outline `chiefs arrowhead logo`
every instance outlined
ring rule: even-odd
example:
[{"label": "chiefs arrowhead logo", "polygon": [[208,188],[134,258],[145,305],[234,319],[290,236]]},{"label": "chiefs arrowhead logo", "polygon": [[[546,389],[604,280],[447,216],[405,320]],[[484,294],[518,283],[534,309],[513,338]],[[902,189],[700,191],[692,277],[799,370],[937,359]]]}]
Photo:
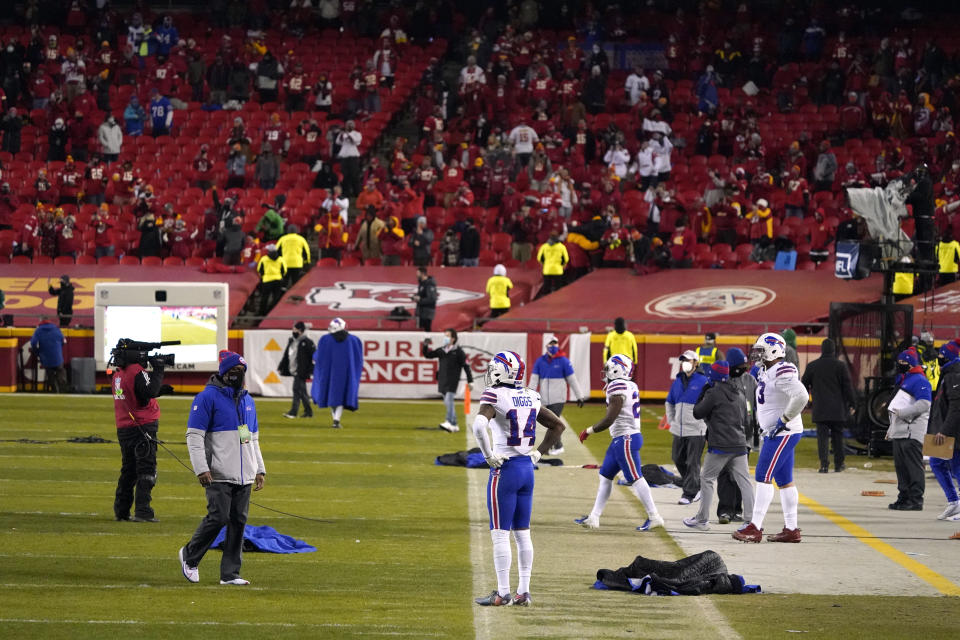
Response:
[{"label": "chiefs arrowhead logo", "polygon": [[[332,310],[355,311],[391,311],[395,306],[413,305],[412,297],[417,293],[417,285],[402,283],[367,282],[337,282],[330,286],[315,287],[304,297],[308,305],[325,306]],[[438,286],[438,305],[455,304],[484,298],[484,293]]]}]

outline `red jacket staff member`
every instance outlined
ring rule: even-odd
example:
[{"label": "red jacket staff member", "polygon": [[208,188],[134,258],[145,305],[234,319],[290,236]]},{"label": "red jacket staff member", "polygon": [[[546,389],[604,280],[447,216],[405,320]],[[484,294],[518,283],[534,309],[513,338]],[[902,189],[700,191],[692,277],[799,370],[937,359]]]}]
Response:
[{"label": "red jacket staff member", "polygon": [[[128,339],[120,339],[111,353],[110,365],[117,367],[112,380],[118,441],[123,459],[115,497],[114,510],[117,521],[158,522],[151,504],[151,493],[156,481],[156,440],[160,411],[156,398],[163,394],[173,392],[172,386],[162,384],[164,368],[162,362],[151,358],[152,373],[148,373],[143,366],[148,363],[147,350],[138,349],[138,344]],[[130,507],[134,505],[134,516],[130,516]]]}]

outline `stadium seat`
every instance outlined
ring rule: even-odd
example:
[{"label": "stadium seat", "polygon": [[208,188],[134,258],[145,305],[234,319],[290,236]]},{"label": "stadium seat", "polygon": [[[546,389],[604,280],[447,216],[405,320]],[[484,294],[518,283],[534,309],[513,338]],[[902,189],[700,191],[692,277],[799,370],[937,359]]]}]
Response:
[{"label": "stadium seat", "polygon": [[170,256],[166,258],[162,261],[163,266],[183,266],[184,262],[182,258],[175,256]]},{"label": "stadium seat", "polygon": [[191,267],[202,267],[205,262],[204,258],[200,257],[192,256],[194,257],[187,258],[184,265]]},{"label": "stadium seat", "polygon": [[93,256],[87,254],[83,254],[77,257],[76,264],[79,265],[97,265],[97,259]]},{"label": "stadium seat", "polygon": [[103,256],[97,259],[97,265],[103,265],[110,266],[118,264],[118,258],[114,256]]},{"label": "stadium seat", "polygon": [[33,264],[53,264],[53,259],[49,256],[44,256],[35,256],[32,260]]},{"label": "stadium seat", "polygon": [[11,257],[11,264],[30,264],[31,262],[30,257],[23,255],[19,255]]},{"label": "stadium seat", "polygon": [[322,258],[317,262],[318,266],[325,267],[337,267],[339,262],[334,258]]},{"label": "stadium seat", "polygon": [[157,266],[162,266],[163,260],[156,256],[145,256],[140,262],[141,265],[154,267]]},{"label": "stadium seat", "polygon": [[125,255],[120,259],[119,264],[123,265],[134,266],[140,266],[140,261],[139,257],[131,255]]},{"label": "stadium seat", "polygon": [[75,259],[71,256],[59,256],[53,259],[53,264],[58,265],[73,265],[76,263]]},{"label": "stadium seat", "polygon": [[347,267],[361,266],[361,260],[356,256],[351,255],[347,255],[341,259],[340,266]]}]

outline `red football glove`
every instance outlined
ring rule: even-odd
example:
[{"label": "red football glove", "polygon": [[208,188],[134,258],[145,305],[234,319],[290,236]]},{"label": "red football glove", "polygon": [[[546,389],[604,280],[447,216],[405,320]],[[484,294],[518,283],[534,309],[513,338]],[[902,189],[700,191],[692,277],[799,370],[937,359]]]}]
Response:
[{"label": "red football glove", "polygon": [[582,431],[581,431],[579,435],[579,439],[582,444],[590,435],[586,429]]}]

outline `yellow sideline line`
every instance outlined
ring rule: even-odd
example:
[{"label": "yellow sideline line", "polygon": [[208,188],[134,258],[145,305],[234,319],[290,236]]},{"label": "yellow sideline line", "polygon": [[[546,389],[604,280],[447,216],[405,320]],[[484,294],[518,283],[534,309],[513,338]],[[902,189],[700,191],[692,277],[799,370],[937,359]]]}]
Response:
[{"label": "yellow sideline line", "polygon": [[809,508],[813,511],[852,535],[858,540],[909,571],[932,586],[944,595],[960,596],[960,586],[885,542],[877,538],[867,530],[829,508],[800,493],[799,503]]}]

